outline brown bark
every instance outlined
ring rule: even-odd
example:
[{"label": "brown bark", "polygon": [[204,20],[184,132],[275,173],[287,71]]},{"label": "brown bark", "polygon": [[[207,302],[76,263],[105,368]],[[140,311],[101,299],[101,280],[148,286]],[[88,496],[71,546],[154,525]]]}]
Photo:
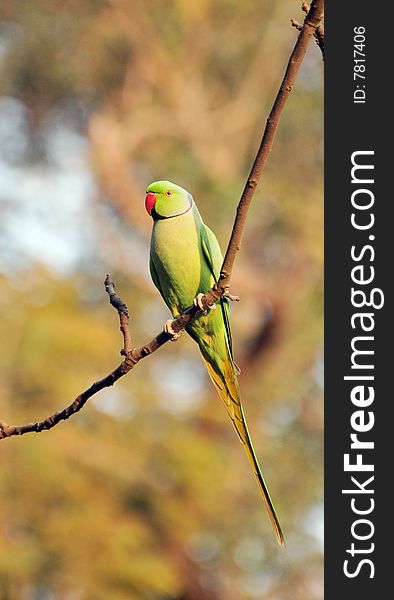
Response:
[{"label": "brown bark", "polygon": [[[317,45],[319,46],[321,51],[323,60],[324,60],[324,27],[321,21],[319,25],[316,29],[314,33]],[[297,20],[291,18],[291,23],[293,27],[294,27],[299,31],[301,31],[303,27]],[[301,8],[307,15],[309,12],[309,7],[307,3],[303,1]]]}]

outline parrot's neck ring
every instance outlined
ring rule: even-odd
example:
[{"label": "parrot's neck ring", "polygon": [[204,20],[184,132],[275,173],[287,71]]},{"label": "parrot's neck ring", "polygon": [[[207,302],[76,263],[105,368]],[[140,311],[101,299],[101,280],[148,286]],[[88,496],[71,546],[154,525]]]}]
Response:
[{"label": "parrot's neck ring", "polygon": [[188,197],[189,205],[185,210],[166,216],[161,215],[156,212],[154,208],[153,208],[152,212],[154,220],[164,220],[172,218],[183,215],[190,211],[190,208],[191,210],[193,204],[193,200],[190,194],[188,194]]}]

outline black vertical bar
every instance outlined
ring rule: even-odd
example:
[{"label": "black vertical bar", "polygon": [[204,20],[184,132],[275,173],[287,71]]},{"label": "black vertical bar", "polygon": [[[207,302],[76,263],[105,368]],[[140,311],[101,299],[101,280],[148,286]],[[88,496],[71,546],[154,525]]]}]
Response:
[{"label": "black vertical bar", "polygon": [[[392,280],[394,276],[394,197],[391,182],[394,171],[394,152],[392,146],[394,108],[391,93],[393,77],[393,7],[391,3],[378,4],[365,0],[331,0],[326,3],[325,20],[325,70],[325,250],[326,254],[325,295],[326,305],[325,328],[326,371],[325,424],[325,600],[364,600],[381,597],[382,589],[388,598],[394,594],[391,580],[394,570],[391,547],[394,516],[394,496],[392,490],[394,423],[393,407],[394,403],[392,377],[394,373]],[[351,393],[357,385],[367,394],[373,387],[374,399],[369,406],[352,402]],[[367,299],[374,297],[374,305],[356,308],[352,303],[351,288],[364,291]],[[374,467],[373,471],[344,471],[344,457],[347,453],[352,466],[359,460]],[[374,448],[351,449],[351,433],[360,440],[373,442]],[[372,350],[373,354],[356,355],[352,364],[352,339],[357,349]],[[352,183],[352,154],[355,163],[374,166],[374,169],[355,169]],[[373,197],[372,207],[365,210],[352,206],[352,194],[357,190],[354,203],[367,205]],[[363,330],[360,317],[353,317],[357,313],[369,313],[362,325],[373,327],[369,333]],[[352,279],[352,268],[362,266],[353,273],[356,279],[367,279],[374,275],[370,283],[355,283]],[[359,229],[352,224],[352,214],[358,226],[375,222],[369,229]],[[384,292],[384,305],[380,309],[381,292],[371,292],[375,288]],[[343,379],[347,377],[370,376],[374,379]],[[372,340],[354,340],[358,336],[370,336]],[[362,427],[371,428],[363,432],[356,431]],[[362,305],[362,294],[355,299]],[[370,153],[354,155],[355,151]],[[354,510],[365,511],[363,516]],[[342,490],[356,490],[343,494]]]}]

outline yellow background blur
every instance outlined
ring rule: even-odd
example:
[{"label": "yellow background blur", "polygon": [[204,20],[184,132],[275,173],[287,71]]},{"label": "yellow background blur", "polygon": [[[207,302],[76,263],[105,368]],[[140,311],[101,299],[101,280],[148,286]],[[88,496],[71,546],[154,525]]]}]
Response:
[{"label": "yellow background blur", "polygon": [[[231,307],[236,359],[242,369],[240,384],[250,430],[287,538],[286,551],[277,546],[247,459],[217,395],[204,370],[196,345],[186,336],[139,364],[124,380],[92,399],[81,413],[51,431],[0,441],[0,600],[317,600],[322,598],[322,68],[320,50],[312,43],[284,114],[274,148],[248,218],[243,244],[235,266],[232,289],[243,301]],[[225,249],[237,203],[297,34],[290,26],[290,17],[303,18],[297,1],[212,0],[132,1],[122,0],[2,0],[0,16],[0,418],[12,424],[40,419],[70,403],[77,394],[118,365],[121,342],[116,313],[108,304],[102,281],[109,271],[130,310],[133,342],[140,345],[157,333],[169,315],[148,275],[150,222],[143,205],[145,187],[153,180],[170,179],[191,191],[203,216]]]}]

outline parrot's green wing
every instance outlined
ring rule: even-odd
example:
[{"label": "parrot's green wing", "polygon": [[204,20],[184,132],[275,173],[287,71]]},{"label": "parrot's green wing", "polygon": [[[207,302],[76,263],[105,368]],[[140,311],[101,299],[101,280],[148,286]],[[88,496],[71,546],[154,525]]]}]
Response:
[{"label": "parrot's green wing", "polygon": [[149,264],[150,272],[152,279],[153,283],[160,293],[163,299],[168,306],[167,301],[162,289],[157,271],[153,261],[152,256],[150,256],[150,260]]},{"label": "parrot's green wing", "polygon": [[[201,225],[201,243],[204,256],[215,281],[216,283],[219,278],[223,260],[219,244],[215,235],[210,228],[203,224]],[[228,299],[221,297],[220,302],[227,338],[230,356],[233,359],[232,337],[229,316],[229,303]]]},{"label": "parrot's green wing", "polygon": [[155,286],[159,291],[163,298],[164,299],[163,293],[161,287],[160,282],[154,263],[152,259],[152,256],[150,256],[150,262],[149,264],[150,272],[153,282]]},{"label": "parrot's green wing", "polygon": [[200,230],[202,248],[210,270],[216,282],[219,277],[223,259],[219,244],[215,235],[209,227],[202,223]]}]

